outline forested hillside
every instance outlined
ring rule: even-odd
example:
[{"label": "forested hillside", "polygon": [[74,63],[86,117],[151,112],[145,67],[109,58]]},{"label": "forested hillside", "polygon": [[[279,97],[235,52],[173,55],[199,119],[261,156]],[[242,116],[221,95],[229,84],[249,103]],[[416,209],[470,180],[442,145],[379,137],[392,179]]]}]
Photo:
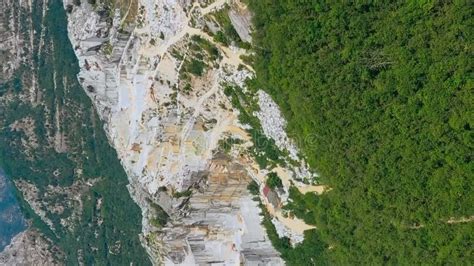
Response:
[{"label": "forested hillside", "polygon": [[[149,265],[150,261],[138,238],[141,231],[141,212],[127,191],[128,180],[115,151],[110,147],[101,122],[91,102],[77,80],[79,65],[67,36],[67,22],[63,4],[61,0],[33,0],[29,9],[20,1],[11,1],[5,12],[15,18],[11,26],[9,21],[1,21],[6,31],[0,34],[10,34],[21,41],[21,47],[15,47],[22,55],[21,63],[11,77],[0,83],[0,165],[13,180],[17,188],[23,211],[32,224],[57,245],[62,252],[53,251],[59,262],[68,265]],[[18,53],[13,49],[7,52]]]},{"label": "forested hillside", "polygon": [[[473,247],[474,222],[467,221],[474,215],[473,180],[474,113],[473,80],[473,3],[468,1],[392,1],[375,4],[351,4],[345,1],[294,1],[254,0],[248,2],[254,14],[257,81],[253,85],[269,92],[280,105],[288,121],[290,134],[300,140],[299,144],[312,167],[321,175],[320,182],[328,185],[333,189],[319,197],[294,193],[294,213],[317,226],[325,243],[330,247],[322,254],[319,262],[308,260],[308,264],[330,262],[338,264],[447,264],[465,265],[474,260]],[[289,265],[295,261],[290,257]]]}]

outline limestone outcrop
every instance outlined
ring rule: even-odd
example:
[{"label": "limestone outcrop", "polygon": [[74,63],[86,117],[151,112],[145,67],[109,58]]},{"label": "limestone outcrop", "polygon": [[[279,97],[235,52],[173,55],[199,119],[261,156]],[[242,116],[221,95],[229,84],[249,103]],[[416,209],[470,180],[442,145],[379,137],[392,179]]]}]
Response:
[{"label": "limestone outcrop", "polygon": [[[129,177],[129,192],[142,209],[143,217],[143,243],[155,263],[192,264],[222,263],[229,264],[283,264],[278,252],[273,248],[261,224],[260,209],[246,188],[251,179],[247,169],[250,163],[237,154],[224,154],[219,151],[219,140],[229,136],[240,139],[248,145],[248,137],[223,91],[226,84],[244,85],[244,80],[252,74],[238,56],[245,53],[244,49],[223,46],[202,30],[201,18],[224,7],[227,1],[218,1],[203,7],[197,2],[169,0],[139,0],[135,10],[116,10],[105,12],[106,6],[99,1],[93,6],[84,1],[80,6],[73,6],[68,18],[68,32],[81,68],[78,78],[102,118],[106,123],[105,130]],[[64,0],[65,8],[73,4],[71,0]],[[128,23],[131,13],[135,16],[132,23]]]}]

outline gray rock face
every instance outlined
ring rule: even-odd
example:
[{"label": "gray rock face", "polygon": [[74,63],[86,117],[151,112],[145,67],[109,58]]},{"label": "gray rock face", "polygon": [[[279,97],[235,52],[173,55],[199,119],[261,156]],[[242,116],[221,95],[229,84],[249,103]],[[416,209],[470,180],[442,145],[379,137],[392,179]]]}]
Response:
[{"label": "gray rock face", "polygon": [[252,27],[251,18],[252,17],[250,11],[244,5],[240,4],[240,1],[235,1],[237,2],[232,8],[229,12],[229,17],[233,25],[239,36],[243,41],[251,43],[252,42],[251,31]]},{"label": "gray rock face", "polygon": [[256,114],[260,121],[265,135],[273,139],[278,147],[283,150],[287,150],[290,154],[291,158],[294,160],[298,159],[297,149],[295,145],[288,137],[286,133],[286,122],[282,115],[278,106],[266,92],[259,90],[258,93],[258,102],[260,109]]},{"label": "gray rock face", "polygon": [[305,177],[311,180],[317,175],[309,171],[309,168],[304,159],[300,157],[298,149],[296,145],[292,139],[287,136],[286,129],[287,123],[282,114],[277,104],[273,100],[270,95],[262,90],[258,90],[258,103],[261,111],[254,113],[260,121],[265,135],[274,140],[279,149],[288,151],[289,155],[291,159],[300,163],[300,165],[292,169],[298,177]]},{"label": "gray rock face", "polygon": [[168,263],[180,263],[184,264],[193,263],[201,265],[212,261],[218,263],[235,264],[244,263],[250,265],[275,265],[282,264],[278,254],[268,240],[265,232],[260,225],[261,219],[259,215],[259,208],[247,189],[250,178],[242,164],[234,161],[229,157],[218,154],[211,162],[208,174],[195,191],[192,196],[185,200],[178,212],[173,213],[171,222],[157,234],[165,245],[159,248],[169,249],[168,253],[173,255],[168,257]]},{"label": "gray rock face", "polygon": [[[142,209],[143,243],[155,264],[207,264],[212,263],[235,264],[245,263],[255,265],[264,264],[283,265],[278,253],[271,245],[260,222],[260,210],[246,189],[250,180],[248,172],[250,165],[248,161],[240,161],[239,155],[216,155],[219,139],[229,136],[247,139],[223,90],[225,83],[241,84],[251,73],[237,66],[244,63],[238,58],[243,51],[222,46],[215,43],[209,35],[191,26],[191,16],[203,16],[227,2],[220,0],[205,8],[201,8],[198,3],[172,0],[140,0],[135,24],[123,24],[119,12],[115,12],[112,23],[106,23],[89,4],[85,3],[73,10],[68,18],[69,36],[81,66],[78,78],[102,118],[106,123],[105,129],[111,143],[116,150],[129,178],[129,192]],[[198,44],[195,34],[202,42],[208,42],[220,52],[216,59],[209,56],[199,59],[196,51],[188,47]],[[203,60],[204,66],[201,74],[193,74],[189,64],[193,60]],[[63,0],[66,6],[70,0]]]}]

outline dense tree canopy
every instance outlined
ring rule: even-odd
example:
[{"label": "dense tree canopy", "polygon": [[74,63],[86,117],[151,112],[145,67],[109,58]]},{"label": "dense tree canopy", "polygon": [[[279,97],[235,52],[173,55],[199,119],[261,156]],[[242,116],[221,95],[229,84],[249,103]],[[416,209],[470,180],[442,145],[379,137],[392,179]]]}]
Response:
[{"label": "dense tree canopy", "polygon": [[312,167],[321,175],[320,181],[333,189],[317,199],[315,195],[295,196],[300,209],[304,205],[309,211],[296,213],[317,225],[323,239],[331,248],[326,251],[327,261],[338,263],[389,263],[396,264],[431,263],[467,263],[474,260],[473,249],[473,223],[466,222],[452,223],[447,222],[471,217],[474,213],[472,149],[474,145],[473,130],[474,121],[473,72],[473,5],[466,1],[389,1],[384,3],[358,4],[341,1],[296,1],[258,0],[248,2],[254,13],[257,80],[253,84],[269,92],[281,107],[288,121],[290,134],[303,140],[300,146]]}]

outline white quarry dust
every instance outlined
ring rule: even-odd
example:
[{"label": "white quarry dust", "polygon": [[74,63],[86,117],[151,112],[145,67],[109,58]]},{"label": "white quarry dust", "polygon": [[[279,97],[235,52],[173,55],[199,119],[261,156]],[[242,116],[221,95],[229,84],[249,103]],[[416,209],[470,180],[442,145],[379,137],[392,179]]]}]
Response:
[{"label": "white quarry dust", "polygon": [[[209,13],[215,10],[217,10],[219,9],[227,3],[229,3],[229,0],[216,0],[211,4],[205,7],[206,8],[201,8],[201,13],[204,15]],[[198,2],[195,2],[193,6],[193,8],[197,7],[199,5]]]},{"label": "white quarry dust", "polygon": [[[238,120],[229,101],[223,92],[223,83],[233,83],[243,88],[245,79],[253,75],[252,69],[239,58],[247,51],[234,47],[226,47],[214,42],[212,38],[200,29],[191,26],[191,15],[197,21],[205,15],[224,6],[231,1],[219,0],[202,9],[196,0],[192,5],[180,0],[139,0],[139,8],[136,28],[132,29],[130,35],[120,34],[118,30],[121,20],[119,12],[115,13],[113,26],[109,34],[103,34],[107,29],[107,24],[101,20],[86,0],[68,16],[69,35],[81,67],[79,79],[102,119],[106,122],[105,128],[111,144],[116,150],[130,181],[129,189],[132,196],[142,210],[143,218],[142,242],[156,265],[169,264],[195,265],[219,261],[226,265],[253,264],[282,265],[282,261],[268,239],[260,221],[259,208],[246,189],[251,177],[263,188],[267,171],[258,170],[252,160],[241,156],[239,150],[233,150],[229,162],[215,154],[219,139],[230,136],[244,140],[242,147],[252,146],[250,137]],[[188,92],[181,91],[185,84],[178,76],[184,60],[173,55],[177,51],[185,58],[190,55],[186,45],[191,35],[198,35],[214,44],[223,55],[216,68],[210,68],[200,77],[191,77],[190,82],[192,90]],[[271,210],[277,226],[296,243],[301,242],[304,230],[315,228],[296,218],[284,218],[280,210]],[[285,193],[281,195],[284,203],[292,179],[302,193],[311,192],[321,193],[325,188],[317,186],[308,186],[293,180],[293,176],[307,177],[307,169],[303,166],[295,169],[276,168],[285,185]],[[146,199],[150,199],[161,206],[171,217],[171,222],[159,229],[150,222],[157,215]],[[198,189],[194,189],[186,207],[181,207],[184,198],[174,198],[172,193],[186,190],[191,184],[200,184]],[[92,52],[87,49],[108,41],[113,47],[112,53],[106,56],[101,52]],[[269,97],[264,96],[265,103],[272,108],[261,107],[261,116],[265,117],[276,108]],[[271,125],[262,123],[266,134],[281,136],[282,127],[271,129]],[[206,182],[200,182],[198,176],[203,173],[207,174]],[[290,147],[283,140],[278,143],[285,147]],[[243,64],[247,69],[237,70]]]},{"label": "white quarry dust", "polygon": [[290,187],[291,185],[291,181],[302,194],[313,192],[317,194],[321,194],[325,192],[327,190],[327,186],[323,185],[309,185],[299,182],[295,182],[294,178],[293,178],[291,173],[289,170],[279,166],[271,170],[274,172],[276,172],[281,179],[285,187]]},{"label": "white quarry dust", "polygon": [[323,185],[307,185],[309,186],[298,187],[299,191],[304,194],[313,192],[317,194],[321,194],[327,191],[329,191],[328,190],[327,186]]}]

